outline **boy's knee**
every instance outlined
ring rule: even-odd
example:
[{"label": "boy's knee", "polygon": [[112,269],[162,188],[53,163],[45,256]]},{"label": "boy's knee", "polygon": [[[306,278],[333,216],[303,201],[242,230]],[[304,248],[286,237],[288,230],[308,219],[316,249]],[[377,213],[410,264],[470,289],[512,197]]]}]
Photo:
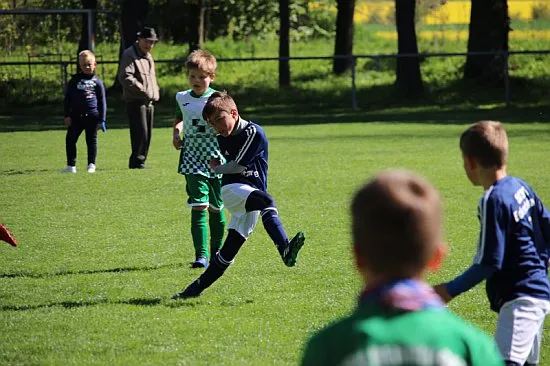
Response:
[{"label": "boy's knee", "polygon": [[257,190],[252,192],[249,196],[246,201],[245,207],[247,212],[254,211],[262,211],[267,208],[275,208],[275,203],[272,197],[268,194],[261,191]]}]

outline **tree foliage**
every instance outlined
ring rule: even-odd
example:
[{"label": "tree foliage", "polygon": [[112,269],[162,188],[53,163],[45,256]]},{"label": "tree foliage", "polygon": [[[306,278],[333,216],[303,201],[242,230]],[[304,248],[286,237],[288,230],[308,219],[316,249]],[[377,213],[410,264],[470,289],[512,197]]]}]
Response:
[{"label": "tree foliage", "polygon": [[[279,10],[277,1],[269,0],[203,0],[205,4],[205,18],[204,22],[205,38],[211,40],[221,36],[230,36],[237,40],[247,39],[252,36],[267,38],[277,36],[279,29]],[[77,43],[81,40],[82,24],[81,15],[18,15],[0,16],[0,45],[9,52],[16,47],[21,47],[40,44]],[[289,0],[290,14],[289,19],[290,27],[289,36],[291,41],[334,35],[336,14],[332,8],[335,0],[317,0],[314,7],[309,0]],[[178,1],[160,0],[150,0],[146,23],[155,27],[161,39],[166,42],[188,43],[190,39],[189,15],[191,7],[200,0],[182,0]],[[119,20],[123,1],[97,0],[97,8],[111,13],[98,13],[96,19],[96,43],[107,42],[119,42],[120,38]],[[82,0],[0,0],[0,9],[82,9]]]}]

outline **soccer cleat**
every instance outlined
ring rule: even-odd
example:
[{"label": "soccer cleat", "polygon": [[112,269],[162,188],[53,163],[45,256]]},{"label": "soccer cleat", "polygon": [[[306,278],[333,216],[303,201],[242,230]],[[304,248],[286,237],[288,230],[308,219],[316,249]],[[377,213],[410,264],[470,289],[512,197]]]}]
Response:
[{"label": "soccer cleat", "polygon": [[95,164],[91,163],[90,163],[87,168],[87,172],[90,173],[95,173],[96,169],[96,168]]},{"label": "soccer cleat", "polygon": [[198,257],[192,264],[192,268],[207,268],[209,264],[207,259],[204,257]]},{"label": "soccer cleat", "polygon": [[13,235],[4,225],[0,224],[0,240],[2,240],[15,247],[17,246],[17,242],[14,237]]},{"label": "soccer cleat", "polygon": [[298,232],[290,241],[284,250],[282,254],[282,258],[286,266],[290,267],[295,266],[298,253],[304,244],[305,240],[305,234],[302,232]]},{"label": "soccer cleat", "polygon": [[78,172],[76,170],[76,166],[68,166],[61,172],[64,173],[74,173]]},{"label": "soccer cleat", "polygon": [[184,290],[183,291],[172,296],[171,299],[177,300],[178,299],[185,299],[192,298],[200,296],[201,292],[202,292],[199,288],[199,280],[197,280],[192,283]]}]

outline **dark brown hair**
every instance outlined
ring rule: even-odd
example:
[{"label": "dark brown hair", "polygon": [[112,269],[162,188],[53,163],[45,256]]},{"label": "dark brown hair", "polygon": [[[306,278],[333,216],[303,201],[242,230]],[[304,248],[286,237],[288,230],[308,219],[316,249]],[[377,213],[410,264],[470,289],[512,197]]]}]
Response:
[{"label": "dark brown hair", "polygon": [[471,126],[463,132],[460,138],[460,148],[463,154],[475,158],[482,166],[486,168],[494,167],[499,168],[507,163],[508,153],[508,140],[506,132],[502,124],[497,121],[479,121]]},{"label": "dark brown hair", "polygon": [[411,277],[422,273],[433,255],[435,248],[443,242],[442,215],[442,202],[436,189],[425,179],[411,172],[403,170],[389,170],[376,176],[356,193],[351,205],[353,241],[357,254],[361,256],[367,268],[372,272],[397,277]]},{"label": "dark brown hair", "polygon": [[202,114],[204,120],[208,121],[212,116],[221,111],[225,111],[229,113],[233,109],[237,109],[236,104],[231,96],[225,91],[216,91],[209,97],[203,109]]}]

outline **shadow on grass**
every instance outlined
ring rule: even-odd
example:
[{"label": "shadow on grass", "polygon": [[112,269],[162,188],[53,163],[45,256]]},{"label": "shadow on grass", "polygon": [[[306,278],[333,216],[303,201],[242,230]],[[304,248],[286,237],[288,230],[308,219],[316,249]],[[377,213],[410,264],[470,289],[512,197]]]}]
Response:
[{"label": "shadow on grass", "polygon": [[[457,80],[450,82],[434,82],[425,84],[425,92],[420,95],[405,95],[390,84],[376,85],[358,89],[356,94],[357,110],[352,110],[352,92],[347,78],[333,78],[325,85],[313,87],[302,84],[320,78],[315,74],[310,73],[298,77],[292,87],[282,89],[260,85],[241,85],[237,84],[217,85],[218,89],[226,89],[233,95],[243,117],[262,124],[283,125],[360,122],[415,122],[437,124],[470,123],[482,119],[495,119],[510,123],[533,122],[550,122],[550,99],[545,97],[549,84],[549,80],[535,80],[524,78],[512,78],[510,82],[511,104],[507,107],[504,102],[504,89],[500,87],[481,86],[471,81]],[[51,130],[61,130],[65,128],[62,122],[63,108],[61,100],[57,103],[49,101],[30,105],[9,105],[0,115],[0,132]],[[109,129],[127,128],[128,124],[124,104],[118,92],[111,92],[108,97],[107,125]],[[161,101],[155,105],[155,127],[171,127],[174,116],[173,96],[177,90],[164,89]]]},{"label": "shadow on grass", "polygon": [[[70,309],[102,305],[122,305],[145,306],[163,306],[171,308],[193,307],[212,304],[209,302],[205,302],[199,298],[195,298],[183,300],[174,300],[155,297],[153,298],[134,298],[118,300],[99,299],[91,301],[68,301],[54,302],[32,305],[6,305],[0,306],[0,311],[29,311],[47,308],[60,307],[66,309]],[[244,299],[241,301],[223,301],[218,305],[226,307],[234,307],[253,303],[253,299]]]},{"label": "shadow on grass", "polygon": [[8,176],[15,175],[29,175],[38,173],[51,172],[51,170],[47,169],[8,169],[6,170],[0,170],[0,175],[4,175]]},{"label": "shadow on grass", "polygon": [[125,272],[146,271],[151,271],[168,268],[179,268],[186,265],[182,263],[172,263],[174,264],[169,264],[157,266],[137,266],[123,267],[108,269],[89,270],[71,271],[61,271],[53,273],[42,273],[44,274],[27,273],[23,272],[19,273],[0,273],[0,278],[48,278],[57,276],[78,275],[85,275],[103,273],[121,273]]},{"label": "shadow on grass", "polygon": [[94,306],[106,304],[120,304],[125,305],[148,306],[156,306],[162,304],[163,300],[160,298],[132,298],[127,300],[111,301],[107,299],[102,299],[91,301],[68,301],[56,302],[34,305],[5,305],[0,307],[0,311],[25,311],[41,309],[43,308],[60,307],[67,309],[71,309],[83,307]]}]

